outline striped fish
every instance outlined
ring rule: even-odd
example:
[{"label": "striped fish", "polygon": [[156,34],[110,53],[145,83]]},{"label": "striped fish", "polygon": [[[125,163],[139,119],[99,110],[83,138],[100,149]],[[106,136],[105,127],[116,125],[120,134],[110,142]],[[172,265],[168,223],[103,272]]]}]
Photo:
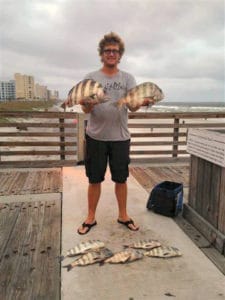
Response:
[{"label": "striped fish", "polygon": [[179,249],[178,249],[174,247],[164,246],[160,246],[144,253],[145,256],[155,257],[166,258],[181,256],[182,255]]},{"label": "striped fish", "polygon": [[107,248],[101,248],[103,249],[95,250],[94,250],[83,255],[82,256],[71,263],[67,265],[63,266],[63,268],[67,268],[67,271],[69,271],[73,268],[77,266],[84,266],[92,264],[99,262],[99,263],[103,261],[107,258],[111,257],[114,254]]},{"label": "striped fish", "polygon": [[71,257],[86,253],[86,252],[91,250],[103,248],[105,245],[104,243],[99,240],[90,240],[86,242],[82,242],[78,244],[73,248],[69,249],[65,254],[66,255],[61,256],[61,260],[62,260],[67,257]]},{"label": "striped fish", "polygon": [[129,249],[127,250],[121,251],[114,254],[112,257],[108,258],[101,263],[101,264],[108,263],[115,264],[120,263],[124,263],[131,262],[136,260],[141,259],[143,258],[143,254],[140,252],[136,250]]},{"label": "striped fish", "polygon": [[161,89],[155,84],[151,82],[145,82],[143,83],[138,85],[133,88],[127,92],[126,96],[122,98],[118,101],[118,106],[119,108],[126,104],[130,106],[128,107],[134,108],[142,105],[145,98],[151,98],[154,102],[158,102],[162,100],[164,97],[164,95]]},{"label": "striped fish", "polygon": [[78,83],[69,91],[67,99],[61,106],[65,108],[66,106],[71,107],[75,105],[80,104],[84,105],[90,103],[101,103],[107,101],[108,99],[105,93],[101,84],[91,79],[86,79]]},{"label": "striped fish", "polygon": [[142,240],[135,242],[131,244],[125,245],[123,246],[126,248],[142,249],[146,249],[148,250],[161,246],[161,243],[156,240]]}]

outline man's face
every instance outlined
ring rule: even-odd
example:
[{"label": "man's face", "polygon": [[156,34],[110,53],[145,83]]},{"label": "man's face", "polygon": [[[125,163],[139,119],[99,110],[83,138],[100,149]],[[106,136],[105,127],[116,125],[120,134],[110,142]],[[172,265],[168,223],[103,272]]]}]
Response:
[{"label": "man's face", "polygon": [[116,66],[119,62],[120,58],[119,47],[119,45],[115,44],[109,44],[105,46],[101,57],[102,59],[103,64],[107,66],[108,67],[112,67]]}]

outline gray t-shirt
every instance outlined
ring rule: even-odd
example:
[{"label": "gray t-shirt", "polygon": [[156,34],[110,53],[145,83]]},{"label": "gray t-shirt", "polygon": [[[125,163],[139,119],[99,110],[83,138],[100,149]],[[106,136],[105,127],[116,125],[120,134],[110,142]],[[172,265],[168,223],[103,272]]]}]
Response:
[{"label": "gray t-shirt", "polygon": [[87,74],[84,79],[92,79],[100,83],[103,87],[107,95],[110,99],[109,101],[94,106],[94,108],[89,116],[86,132],[90,137],[97,140],[106,141],[121,141],[130,139],[130,134],[127,126],[128,116],[128,110],[126,106],[124,106],[120,109],[116,106],[116,102],[121,98],[126,95],[127,91],[132,88],[136,85],[136,81],[132,75],[123,71],[120,71],[116,74],[112,76],[106,76],[101,70]]}]

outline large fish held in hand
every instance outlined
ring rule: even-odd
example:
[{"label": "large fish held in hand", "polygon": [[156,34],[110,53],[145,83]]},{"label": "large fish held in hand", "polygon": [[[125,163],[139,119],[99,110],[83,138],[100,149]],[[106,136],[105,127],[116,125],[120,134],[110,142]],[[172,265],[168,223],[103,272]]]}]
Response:
[{"label": "large fish held in hand", "polygon": [[178,249],[174,247],[164,246],[160,246],[144,253],[145,256],[155,257],[166,258],[181,256],[182,254],[179,249]]},{"label": "large fish held in hand", "polygon": [[83,254],[91,250],[97,250],[102,248],[105,246],[104,242],[103,242],[99,240],[89,240],[91,241],[82,242],[78,244],[74,247],[68,250],[67,250],[65,254],[61,256],[61,260],[62,260],[67,257],[73,257],[78,255]]},{"label": "large fish held in hand", "polygon": [[105,101],[109,100],[106,95],[101,84],[91,79],[86,79],[81,81],[77,84],[69,91],[67,99],[62,105],[61,105],[64,109],[66,106],[71,107],[78,104],[85,105],[89,104],[90,103],[94,103],[92,104],[107,102]]},{"label": "large fish held in hand", "polygon": [[134,108],[142,105],[145,99],[148,98],[152,99],[153,103],[155,103],[161,101],[164,97],[164,95],[161,89],[155,84],[151,82],[145,82],[143,83],[138,85],[133,88],[127,92],[126,96],[118,100],[118,106],[120,109],[123,105],[127,105],[131,108]]},{"label": "large fish held in hand", "polygon": [[107,248],[101,248],[103,249],[95,250],[94,250],[83,255],[82,256],[71,263],[67,265],[63,266],[63,268],[67,268],[67,271],[69,271],[73,268],[77,266],[84,266],[93,264],[98,262],[100,263],[106,259],[112,256],[114,254]]}]

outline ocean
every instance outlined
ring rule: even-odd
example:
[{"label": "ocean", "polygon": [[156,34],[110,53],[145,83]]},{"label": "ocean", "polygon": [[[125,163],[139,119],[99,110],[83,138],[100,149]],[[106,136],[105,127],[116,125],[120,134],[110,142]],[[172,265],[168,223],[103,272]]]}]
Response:
[{"label": "ocean", "polygon": [[148,111],[155,112],[224,112],[225,114],[225,102],[159,102],[159,103],[155,105],[148,109],[144,108],[141,108],[140,111],[144,112]]}]

